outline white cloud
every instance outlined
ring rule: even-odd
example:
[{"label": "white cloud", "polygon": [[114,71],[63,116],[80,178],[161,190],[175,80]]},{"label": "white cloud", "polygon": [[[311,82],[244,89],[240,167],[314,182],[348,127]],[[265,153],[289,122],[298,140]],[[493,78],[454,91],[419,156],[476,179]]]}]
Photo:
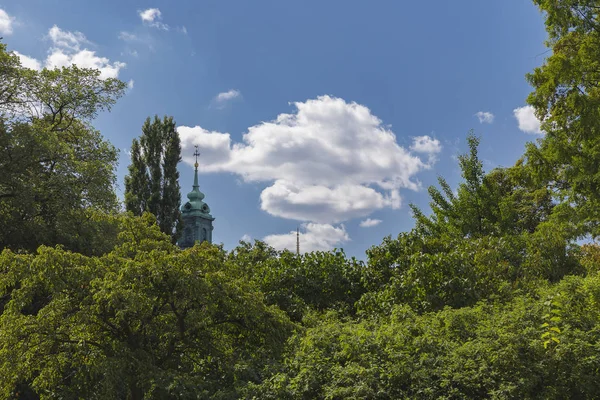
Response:
[{"label": "white cloud", "polygon": [[[302,225],[302,230],[299,235],[300,251],[303,253],[315,251],[326,251],[338,246],[350,240],[343,224],[337,227],[327,224],[306,223]],[[297,231],[290,231],[290,233],[269,235],[263,238],[266,243],[278,250],[282,250],[287,249],[294,252],[296,251],[297,235]]]},{"label": "white cloud", "polygon": [[218,94],[215,99],[220,102],[229,100],[234,99],[240,96],[241,93],[237,90],[231,89],[230,91],[224,92]]},{"label": "white cloud", "polygon": [[230,172],[240,175],[245,182],[266,182],[270,184],[260,195],[262,209],[272,215],[299,220],[329,224],[369,215],[372,211],[383,208],[399,208],[401,203],[399,188],[418,190],[421,184],[412,178],[420,171],[431,168],[431,164],[424,161],[412,151],[431,157],[442,149],[439,141],[426,136],[416,138],[410,151],[398,145],[395,135],[365,106],[329,96],[322,96],[315,99],[294,103],[296,110],[294,114],[281,114],[274,120],[250,127],[240,143],[233,143],[228,133],[212,132],[199,127],[178,127],[185,161],[190,164],[194,162],[191,150],[195,144],[201,148],[200,169],[203,173]]},{"label": "white cloud", "polygon": [[493,123],[495,116],[490,112],[486,112],[480,111],[475,114],[479,120],[480,123],[486,123],[490,124]]},{"label": "white cloud", "polygon": [[19,57],[22,66],[26,68],[32,69],[38,71],[42,69],[42,67],[41,62],[34,58],[27,56],[15,51],[12,52]]},{"label": "white cloud", "polygon": [[436,139],[432,139],[431,137],[427,136],[419,136],[413,138],[413,143],[410,148],[414,152],[431,154],[432,155],[441,152],[442,147],[440,142]]},{"label": "white cloud", "polygon": [[160,19],[161,17],[161,13],[159,9],[157,8],[151,8],[138,12],[140,17],[141,18],[143,22],[147,22],[151,23],[155,21],[156,19]]},{"label": "white cloud", "polygon": [[227,91],[219,93],[218,95],[213,98],[212,103],[218,108],[223,108],[228,102],[240,97],[241,97],[241,92],[238,90],[231,89]]},{"label": "white cloud", "polygon": [[245,242],[250,243],[252,242],[252,238],[249,234],[245,234],[241,237],[240,241],[244,241]]},{"label": "white cloud", "polygon": [[327,223],[337,223],[357,217],[362,217],[369,214],[374,210],[389,207],[396,209],[400,207],[400,196],[397,190],[393,190],[388,194],[383,194],[369,187],[358,184],[337,185],[330,187],[319,185],[298,186],[285,180],[276,180],[273,185],[264,189],[260,196],[262,209],[272,215],[285,218],[306,221],[315,221]]},{"label": "white cloud", "polygon": [[381,223],[382,221],[383,220],[375,219],[367,218],[367,219],[360,222],[359,226],[362,227],[373,227]]},{"label": "white cloud", "polygon": [[0,10],[0,34],[9,35],[13,34],[13,27],[14,17],[11,17],[5,10],[1,9]]},{"label": "white cloud", "polygon": [[129,80],[127,85],[129,89],[133,89],[134,87],[134,81],[135,80],[131,79]]},{"label": "white cloud", "polygon": [[20,59],[23,66],[33,69],[40,70],[42,66],[52,69],[76,65],[81,68],[91,68],[100,70],[100,79],[117,78],[121,69],[126,67],[125,63],[116,61],[112,63],[108,58],[97,56],[96,52],[82,47],[87,44],[91,44],[81,32],[70,32],[61,30],[58,26],[54,25],[49,31],[47,36],[52,41],[52,47],[48,50],[48,55],[43,63],[37,59],[14,52]]},{"label": "white cloud", "polygon": [[199,159],[199,163],[202,167],[200,172],[220,172],[227,169],[216,168],[228,162],[231,155],[231,139],[229,134],[206,130],[198,126],[194,127],[180,126],[177,128],[182,144],[183,159],[191,165],[195,162],[191,152],[186,153],[185,149],[193,149],[196,144],[201,148],[201,155]]},{"label": "white cloud", "polygon": [[86,49],[75,52],[71,52],[66,49],[54,48],[46,59],[46,67],[53,68],[67,67],[72,65],[76,65],[81,68],[91,68],[100,70],[100,79],[117,78],[121,69],[127,65],[122,62],[115,62],[111,63],[109,59],[104,57],[98,57],[95,52]]},{"label": "white cloud", "polygon": [[80,50],[81,45],[90,44],[83,33],[79,32],[74,32],[64,31],[60,29],[56,24],[48,31],[48,36],[51,40],[54,46],[60,47],[77,51]]},{"label": "white cloud", "polygon": [[543,134],[541,128],[541,124],[540,120],[536,117],[534,109],[530,104],[526,106],[520,107],[513,110],[514,115],[518,122],[518,126],[520,130],[526,133]]},{"label": "white cloud", "polygon": [[168,31],[169,30],[169,26],[165,24],[160,21],[162,19],[162,15],[161,11],[157,8],[150,8],[142,11],[138,11],[138,14],[143,22],[145,24],[149,26],[154,27]]}]

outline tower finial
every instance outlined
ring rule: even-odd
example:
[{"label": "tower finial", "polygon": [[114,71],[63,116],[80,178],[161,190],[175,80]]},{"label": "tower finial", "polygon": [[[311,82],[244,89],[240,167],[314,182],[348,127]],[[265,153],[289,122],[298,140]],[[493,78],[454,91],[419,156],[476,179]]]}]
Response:
[{"label": "tower finial", "polygon": [[198,150],[198,145],[195,145],[195,153],[193,154],[195,157],[195,163],[194,165],[197,170],[198,164],[198,156],[200,156],[200,154]]}]

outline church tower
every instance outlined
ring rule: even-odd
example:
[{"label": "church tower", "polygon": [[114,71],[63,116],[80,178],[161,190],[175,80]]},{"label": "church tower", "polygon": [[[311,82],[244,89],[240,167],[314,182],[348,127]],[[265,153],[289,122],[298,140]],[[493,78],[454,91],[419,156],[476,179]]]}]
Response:
[{"label": "church tower", "polygon": [[189,200],[181,208],[184,230],[178,244],[183,249],[191,247],[197,242],[207,241],[212,244],[213,222],[215,218],[210,214],[210,208],[203,200],[205,196],[199,189],[198,178],[198,156],[200,155],[198,151],[198,145],[194,154],[196,158],[193,189],[187,196]]}]

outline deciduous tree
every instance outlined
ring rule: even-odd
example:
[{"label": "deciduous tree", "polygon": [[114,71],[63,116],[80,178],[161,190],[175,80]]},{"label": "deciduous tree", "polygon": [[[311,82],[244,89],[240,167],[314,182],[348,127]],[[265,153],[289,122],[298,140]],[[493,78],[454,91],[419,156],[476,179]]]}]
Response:
[{"label": "deciduous tree", "polygon": [[526,155],[527,164],[536,173],[537,179],[551,187],[558,200],[575,207],[576,213],[569,213],[565,219],[576,219],[580,228],[579,235],[590,233],[595,236],[600,235],[600,192],[597,185],[600,180],[600,86],[600,3],[596,0],[533,0],[545,15],[546,28],[549,36],[547,44],[551,52],[543,64],[528,75],[528,80],[534,89],[528,98],[542,124],[545,137],[539,140],[537,145],[529,144]]},{"label": "deciduous tree", "polygon": [[52,245],[61,244],[72,250],[88,253],[94,252],[88,233],[94,230],[91,216],[94,211],[115,211],[117,200],[114,188],[117,150],[91,126],[91,121],[99,111],[109,109],[124,92],[125,83],[115,79],[101,80],[99,71],[74,67],[51,70],[33,71],[22,67],[15,55],[6,51],[3,43],[0,47],[0,68],[4,71],[0,79],[0,248],[34,250],[41,244]]}]

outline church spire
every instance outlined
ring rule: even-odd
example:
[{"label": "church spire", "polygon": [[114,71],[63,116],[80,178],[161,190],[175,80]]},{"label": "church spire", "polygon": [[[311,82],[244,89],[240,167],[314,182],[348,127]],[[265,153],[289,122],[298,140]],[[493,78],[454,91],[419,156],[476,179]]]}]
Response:
[{"label": "church spire", "polygon": [[184,228],[184,232],[179,242],[179,246],[183,248],[191,247],[197,242],[201,242],[205,241],[212,243],[213,222],[215,218],[210,213],[210,207],[203,200],[205,196],[199,189],[198,176],[198,158],[200,154],[196,145],[194,154],[195,159],[194,182],[192,191],[187,194],[189,200],[182,206],[181,210]]},{"label": "church spire", "polygon": [[200,154],[198,150],[198,145],[195,145],[195,153],[193,154],[195,157],[195,165],[194,163],[195,171],[194,180],[193,189],[198,191],[199,190],[198,177],[198,158],[200,155]]},{"label": "church spire", "polygon": [[196,145],[194,154],[195,158],[195,162],[194,167],[195,167],[194,176],[194,182],[192,191],[186,196],[192,201],[199,200],[203,200],[205,196],[199,189],[198,176],[198,158],[200,154],[198,150],[198,145]]}]

